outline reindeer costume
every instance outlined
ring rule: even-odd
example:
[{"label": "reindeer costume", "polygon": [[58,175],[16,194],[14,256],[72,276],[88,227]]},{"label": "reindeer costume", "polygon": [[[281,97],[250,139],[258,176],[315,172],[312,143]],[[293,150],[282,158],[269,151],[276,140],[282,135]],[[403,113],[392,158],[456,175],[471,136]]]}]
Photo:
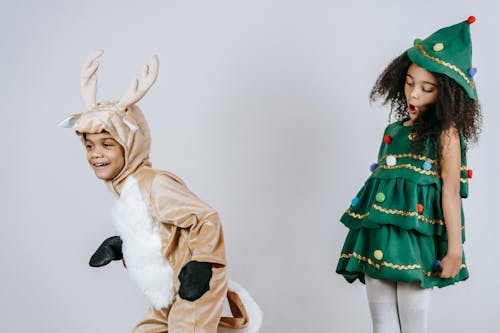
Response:
[{"label": "reindeer costume", "polygon": [[[158,57],[154,55],[151,67],[145,66],[140,80],[134,80],[128,92],[119,102],[111,101],[96,103],[97,72],[98,66],[97,58],[103,54],[100,50],[89,55],[82,69],[81,80],[83,94],[87,109],[82,113],[71,116],[61,122],[59,126],[74,128],[83,140],[85,134],[108,132],[124,149],[125,165],[118,175],[106,183],[117,199],[112,216],[121,240],[123,255],[129,274],[153,305],[146,318],[136,326],[134,333],[181,332],[257,332],[261,324],[262,316],[260,310],[249,294],[236,283],[227,281],[224,241],[221,224],[216,211],[189,191],[183,181],[171,173],[153,169],[149,160],[150,142],[150,133],[142,111],[135,105],[145,94],[157,79],[159,65]],[[180,292],[184,270],[193,263],[207,263],[210,271],[209,284],[200,297],[183,297]],[[226,297],[228,300],[233,317],[221,317]]]}]

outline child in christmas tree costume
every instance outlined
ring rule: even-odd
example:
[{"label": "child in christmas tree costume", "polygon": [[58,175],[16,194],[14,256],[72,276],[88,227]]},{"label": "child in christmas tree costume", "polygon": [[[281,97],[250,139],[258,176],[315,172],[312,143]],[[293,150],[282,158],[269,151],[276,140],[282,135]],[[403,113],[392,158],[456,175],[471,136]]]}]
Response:
[{"label": "child in christmas tree costume", "polygon": [[463,213],[461,199],[468,197],[468,184],[473,172],[466,167],[466,154],[467,143],[477,140],[480,127],[480,111],[473,77],[477,70],[471,66],[471,49],[470,26],[476,19],[471,16],[466,21],[439,30],[424,40],[416,39],[414,45],[393,61],[379,77],[370,95],[372,101],[381,98],[397,114],[399,121],[392,123],[385,129],[377,161],[371,168],[372,173],[341,218],[341,222],[349,229],[336,270],[351,283],[358,279],[366,285],[374,332],[426,332],[429,300],[431,288],[451,285],[468,277],[462,245],[465,239]]},{"label": "child in christmas tree costume", "polygon": [[[159,67],[158,57],[154,56],[151,68],[145,65],[140,80],[135,80],[126,95],[119,101],[96,102],[97,71],[98,67],[97,59],[103,52],[99,50],[90,55],[82,68],[81,81],[86,107],[85,112],[67,117],[59,126],[74,128],[86,147],[88,161],[98,178],[104,180],[113,194],[117,197],[112,216],[119,235],[106,239],[91,258],[90,265],[96,267],[103,266],[114,260],[123,260],[130,275],[152,304],[147,317],[135,327],[134,333],[185,332],[257,332],[261,323],[261,312],[257,305],[246,291],[235,283],[227,280],[224,242],[221,224],[217,212],[189,191],[183,181],[169,172],[153,169],[149,160],[150,140],[149,128],[141,110],[135,105],[156,81]],[[227,298],[233,317],[222,317],[224,303]]]}]

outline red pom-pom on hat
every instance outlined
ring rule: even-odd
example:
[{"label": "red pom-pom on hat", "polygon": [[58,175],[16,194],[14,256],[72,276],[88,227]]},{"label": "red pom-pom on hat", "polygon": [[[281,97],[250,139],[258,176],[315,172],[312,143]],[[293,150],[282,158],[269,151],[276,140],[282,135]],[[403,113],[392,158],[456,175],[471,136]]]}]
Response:
[{"label": "red pom-pom on hat", "polygon": [[386,144],[390,144],[392,141],[392,137],[389,135],[385,135],[384,137],[384,141]]},{"label": "red pom-pom on hat", "polygon": [[469,16],[467,20],[468,24],[471,24],[475,22],[476,21],[476,17],[474,16]]}]

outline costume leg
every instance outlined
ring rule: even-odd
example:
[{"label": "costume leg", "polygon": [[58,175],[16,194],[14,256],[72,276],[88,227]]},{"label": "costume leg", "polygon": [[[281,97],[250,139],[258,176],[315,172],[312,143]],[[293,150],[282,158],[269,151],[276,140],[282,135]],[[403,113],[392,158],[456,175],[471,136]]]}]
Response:
[{"label": "costume leg", "polygon": [[132,333],[157,333],[178,332],[201,333],[215,333],[221,317],[227,292],[227,279],[225,267],[214,265],[212,269],[213,274],[210,283],[210,289],[200,298],[194,302],[183,300],[177,294],[170,308],[158,310],[151,307],[145,319],[138,324]]},{"label": "costume leg", "polygon": [[371,278],[366,274],[365,279],[367,295],[371,314],[373,329],[373,333],[401,333],[400,327],[397,300],[397,286],[396,282]]},{"label": "costume leg", "polygon": [[431,288],[421,288],[419,284],[415,283],[398,283],[397,290],[398,308],[402,331],[404,333],[426,333],[428,324],[428,311],[432,290]]},{"label": "costume leg", "polygon": [[227,293],[227,279],[225,267],[218,265],[213,265],[212,272],[212,277],[210,281],[210,289],[200,298],[193,302],[181,299],[177,293],[168,315],[168,326],[171,332],[208,333],[215,333],[221,317]]},{"label": "costume leg", "polygon": [[168,333],[168,327],[167,318],[169,309],[164,309],[158,310],[151,307],[145,319],[138,324],[134,329],[133,333]]}]

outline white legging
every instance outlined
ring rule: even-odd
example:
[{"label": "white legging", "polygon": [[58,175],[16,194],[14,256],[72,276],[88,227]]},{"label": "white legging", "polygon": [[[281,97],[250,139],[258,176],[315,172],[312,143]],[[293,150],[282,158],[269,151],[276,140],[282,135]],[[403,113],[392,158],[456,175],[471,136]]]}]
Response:
[{"label": "white legging", "polygon": [[365,276],[367,295],[372,319],[373,329],[373,333],[427,333],[428,310],[432,288],[422,288],[416,283],[403,283],[376,279]]}]

